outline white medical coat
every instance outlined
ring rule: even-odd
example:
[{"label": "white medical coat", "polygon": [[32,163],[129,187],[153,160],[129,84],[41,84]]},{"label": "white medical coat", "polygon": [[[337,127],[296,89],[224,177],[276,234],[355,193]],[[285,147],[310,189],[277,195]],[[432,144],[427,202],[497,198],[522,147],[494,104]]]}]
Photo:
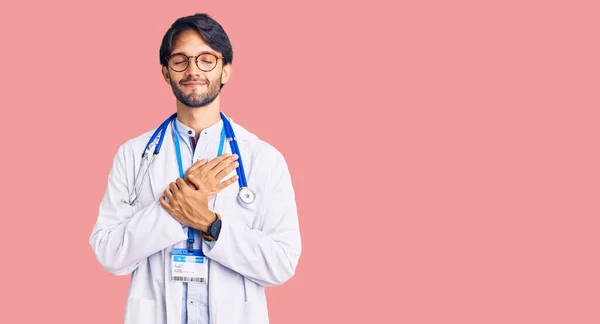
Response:
[{"label": "white medical coat", "polygon": [[[301,242],[294,191],[286,162],[279,151],[232,121],[249,186],[256,194],[255,202],[247,206],[237,201],[238,184],[234,183],[216,196],[214,211],[222,216],[222,227],[219,238],[212,247],[203,241],[203,250],[209,261],[209,311],[210,323],[224,324],[235,323],[263,324],[269,322],[264,288],[284,283],[294,275],[301,251]],[[90,243],[99,263],[108,271],[116,275],[132,274],[125,313],[125,324],[181,324],[183,283],[171,281],[171,249],[175,246],[185,247],[187,232],[182,225],[163,209],[158,200],[170,183],[179,177],[171,129],[169,125],[161,150],[151,167],[140,196],[140,203],[133,207],[121,201],[128,199],[139,167],[142,153],[154,130],[130,140],[118,148],[108,179],[108,186],[100,205],[98,218],[90,238]],[[229,145],[225,144],[225,152],[231,153]],[[234,170],[226,179],[236,174]]]}]

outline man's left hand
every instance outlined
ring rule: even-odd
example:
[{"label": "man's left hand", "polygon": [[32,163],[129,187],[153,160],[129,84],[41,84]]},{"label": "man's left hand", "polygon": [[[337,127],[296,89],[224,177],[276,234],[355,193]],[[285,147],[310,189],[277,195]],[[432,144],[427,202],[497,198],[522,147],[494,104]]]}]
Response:
[{"label": "man's left hand", "polygon": [[199,230],[206,233],[210,224],[216,220],[216,215],[208,209],[208,197],[204,194],[187,185],[183,179],[179,178],[174,182],[170,183],[169,187],[164,192],[164,196],[160,197],[160,202],[162,206],[168,213],[182,224]]}]

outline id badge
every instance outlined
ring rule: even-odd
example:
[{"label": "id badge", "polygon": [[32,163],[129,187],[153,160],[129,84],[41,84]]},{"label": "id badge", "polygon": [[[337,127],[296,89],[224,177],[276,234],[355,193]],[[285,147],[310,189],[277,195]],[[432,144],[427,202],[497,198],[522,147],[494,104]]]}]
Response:
[{"label": "id badge", "polygon": [[172,248],[172,280],[181,282],[206,283],[208,279],[208,260],[199,249],[194,249],[193,253],[189,253],[187,249],[177,248]]}]

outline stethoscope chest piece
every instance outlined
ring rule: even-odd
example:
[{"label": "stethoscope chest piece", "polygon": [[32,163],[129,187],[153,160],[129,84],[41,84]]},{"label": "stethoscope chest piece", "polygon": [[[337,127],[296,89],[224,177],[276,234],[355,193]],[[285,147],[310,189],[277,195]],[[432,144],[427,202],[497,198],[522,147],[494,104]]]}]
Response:
[{"label": "stethoscope chest piece", "polygon": [[254,192],[247,187],[243,187],[239,189],[238,197],[242,202],[246,204],[250,204],[254,202],[255,200],[255,196]]}]

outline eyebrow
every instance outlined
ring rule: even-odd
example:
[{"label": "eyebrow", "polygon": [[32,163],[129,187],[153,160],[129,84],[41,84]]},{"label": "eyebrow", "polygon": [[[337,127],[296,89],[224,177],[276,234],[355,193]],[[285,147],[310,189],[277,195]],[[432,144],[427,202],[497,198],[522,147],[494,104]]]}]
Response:
[{"label": "eyebrow", "polygon": [[[219,55],[213,52],[209,51],[202,51],[198,53],[198,55],[207,54],[211,54],[216,56],[220,56]],[[188,53],[184,52],[176,52],[171,54],[172,55],[179,54],[183,54],[189,56],[191,56]]]}]

